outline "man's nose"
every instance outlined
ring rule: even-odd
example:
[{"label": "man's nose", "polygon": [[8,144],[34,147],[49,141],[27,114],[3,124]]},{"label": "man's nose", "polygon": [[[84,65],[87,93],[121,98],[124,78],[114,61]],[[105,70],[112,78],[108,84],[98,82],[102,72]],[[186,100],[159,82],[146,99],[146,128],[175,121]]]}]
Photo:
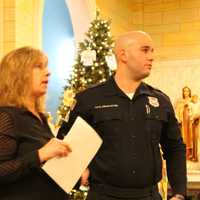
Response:
[{"label": "man's nose", "polygon": [[154,53],[152,52],[151,51],[148,55],[148,60],[152,62],[154,61]]}]

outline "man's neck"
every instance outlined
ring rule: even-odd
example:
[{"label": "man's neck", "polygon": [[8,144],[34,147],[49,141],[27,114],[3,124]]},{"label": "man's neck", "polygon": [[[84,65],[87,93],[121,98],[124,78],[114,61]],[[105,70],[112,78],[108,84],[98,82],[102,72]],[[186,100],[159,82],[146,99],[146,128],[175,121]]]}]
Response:
[{"label": "man's neck", "polygon": [[141,83],[141,79],[140,81],[136,81],[127,77],[123,76],[120,73],[120,77],[118,73],[117,72],[114,78],[119,88],[125,93],[134,93],[140,84]]}]

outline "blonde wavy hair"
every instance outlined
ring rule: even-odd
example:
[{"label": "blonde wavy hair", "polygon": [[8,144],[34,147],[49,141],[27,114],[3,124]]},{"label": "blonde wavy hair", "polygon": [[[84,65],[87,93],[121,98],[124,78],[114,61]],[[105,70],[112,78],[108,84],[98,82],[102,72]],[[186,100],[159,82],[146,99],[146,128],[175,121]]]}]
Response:
[{"label": "blonde wavy hair", "polygon": [[[27,95],[29,94],[32,87],[32,70],[34,66],[40,63],[41,59],[45,58],[47,59],[46,55],[41,51],[37,49],[30,47],[23,47],[12,51],[5,56],[3,58],[0,64],[0,106],[12,106],[22,108],[27,108],[25,101]],[[43,96],[36,99],[35,102],[36,108],[38,112],[45,112],[44,100],[44,96]]]}]

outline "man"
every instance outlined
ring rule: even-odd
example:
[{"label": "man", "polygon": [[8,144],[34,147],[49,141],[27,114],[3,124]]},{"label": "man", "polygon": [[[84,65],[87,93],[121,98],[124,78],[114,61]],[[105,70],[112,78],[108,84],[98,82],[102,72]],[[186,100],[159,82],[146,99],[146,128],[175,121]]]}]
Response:
[{"label": "man", "polygon": [[132,31],[121,36],[116,40],[115,47],[115,53],[118,67],[114,76],[104,83],[79,93],[76,97],[77,103],[74,109],[71,113],[68,123],[64,122],[59,130],[58,137],[62,138],[72,125],[78,115],[87,121],[90,125],[94,127],[103,140],[103,144],[83,176],[84,183],[87,181],[87,175],[89,178],[90,190],[88,194],[88,200],[141,199],[160,199],[157,188],[157,184],[160,180],[162,175],[162,162],[159,145],[161,145],[164,159],[166,159],[167,165],[168,178],[172,188],[173,196],[173,200],[184,199],[186,192],[186,168],[185,149],[171,103],[168,97],[160,91],[141,81],[149,75],[152,67],[154,47],[151,37],[146,33],[139,31]]}]

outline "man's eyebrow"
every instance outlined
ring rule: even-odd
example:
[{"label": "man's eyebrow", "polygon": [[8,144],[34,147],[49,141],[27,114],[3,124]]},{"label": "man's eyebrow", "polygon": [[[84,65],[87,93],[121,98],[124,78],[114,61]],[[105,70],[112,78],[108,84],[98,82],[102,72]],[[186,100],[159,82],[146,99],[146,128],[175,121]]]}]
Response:
[{"label": "man's eyebrow", "polygon": [[141,49],[152,49],[153,52],[154,50],[155,49],[150,46],[146,45],[144,45],[146,46],[141,46]]}]

